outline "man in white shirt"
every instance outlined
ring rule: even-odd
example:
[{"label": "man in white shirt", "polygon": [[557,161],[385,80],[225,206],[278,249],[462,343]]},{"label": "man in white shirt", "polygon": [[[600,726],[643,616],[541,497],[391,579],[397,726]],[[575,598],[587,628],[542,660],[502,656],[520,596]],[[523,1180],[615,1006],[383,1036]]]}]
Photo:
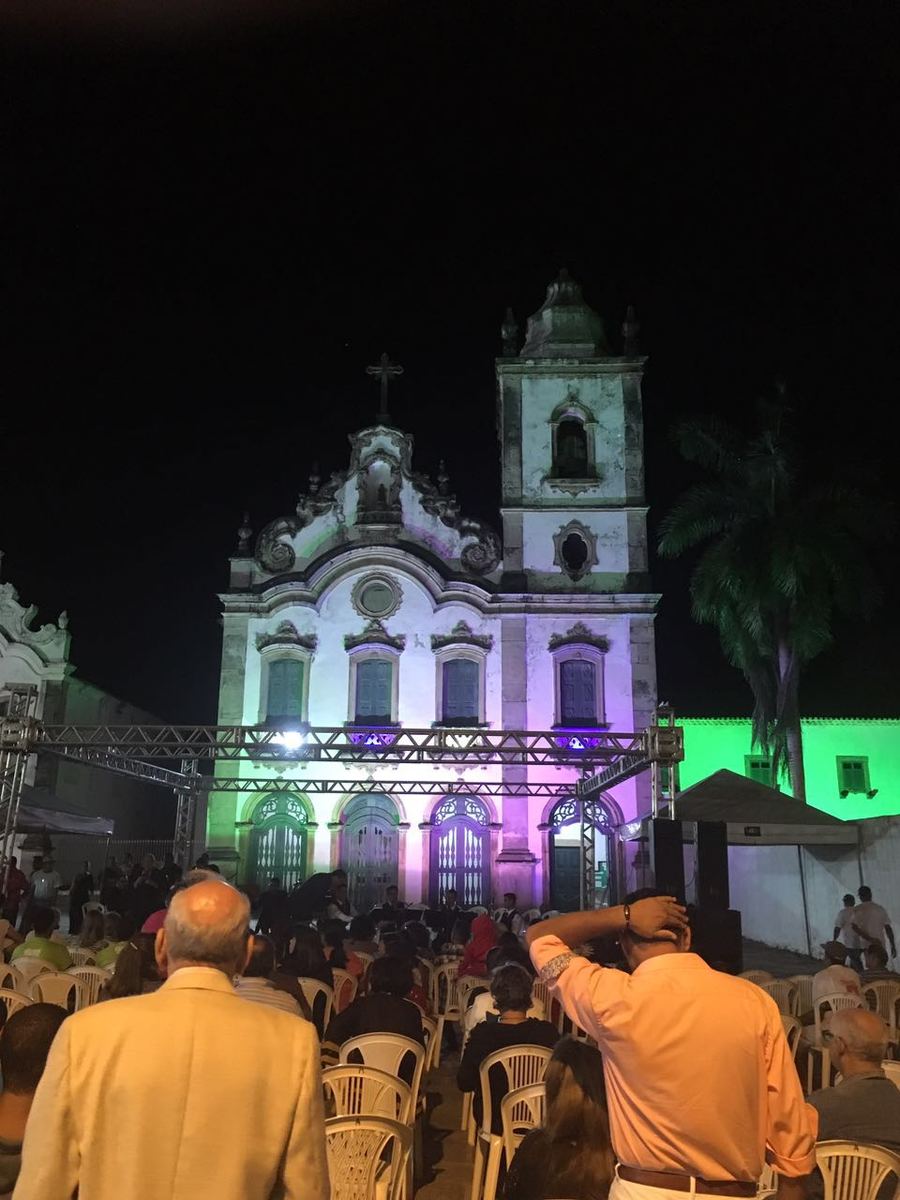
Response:
[{"label": "man in white shirt", "polygon": [[515,893],[505,893],[503,907],[495,912],[494,919],[497,923],[503,926],[517,937],[521,937],[526,927],[525,919],[517,907],[517,898]]},{"label": "man in white shirt", "polygon": [[849,893],[843,896],[844,907],[840,910],[835,919],[833,935],[833,940],[842,943],[847,949],[846,957],[850,959],[851,964],[856,970],[860,970],[862,966],[862,940],[852,927],[852,923],[856,918],[855,897]]},{"label": "man in white shirt", "polygon": [[886,935],[892,957],[896,957],[896,945],[893,931],[887,911],[880,905],[873,902],[871,888],[862,885],[857,892],[861,903],[855,908],[853,928],[865,945],[875,942],[883,943]]},{"label": "man in white shirt", "polygon": [[861,995],[861,986],[858,974],[852,969],[845,966],[846,948],[841,942],[831,941],[822,944],[827,966],[813,977],[812,996],[814,1005],[825,995],[836,993]]},{"label": "man in white shirt", "polygon": [[55,907],[57,894],[62,882],[61,878],[54,866],[53,860],[48,858],[44,862],[40,870],[34,873],[31,879],[34,902],[42,907]]}]

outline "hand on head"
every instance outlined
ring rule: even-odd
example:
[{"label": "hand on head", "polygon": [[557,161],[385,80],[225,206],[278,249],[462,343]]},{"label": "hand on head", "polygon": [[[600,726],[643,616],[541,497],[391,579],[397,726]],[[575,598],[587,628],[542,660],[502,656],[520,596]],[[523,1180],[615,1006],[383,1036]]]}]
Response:
[{"label": "hand on head", "polygon": [[668,896],[654,896],[637,900],[630,905],[629,930],[640,938],[662,941],[677,942],[689,923],[685,906],[674,897]]}]

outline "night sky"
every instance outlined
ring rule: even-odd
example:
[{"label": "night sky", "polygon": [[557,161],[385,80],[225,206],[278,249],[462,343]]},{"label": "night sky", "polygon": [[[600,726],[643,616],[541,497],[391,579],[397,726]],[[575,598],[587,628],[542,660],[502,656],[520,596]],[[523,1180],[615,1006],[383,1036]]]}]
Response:
[{"label": "night sky", "polygon": [[[615,343],[626,303],[636,304],[649,361],[644,388],[648,487],[653,522],[692,477],[676,459],[669,430],[680,415],[716,411],[744,421],[751,401],[782,375],[795,395],[807,469],[834,464],[887,499],[895,492],[898,385],[897,148],[900,129],[896,14],[891,5],[618,3],[425,3],[215,6],[75,5],[65,10],[8,7],[2,32],[2,340],[0,409],[3,573],[48,621],[67,608],[78,674],[168,720],[214,721],[219,647],[218,600],[244,508],[256,528],[292,508],[315,459],[324,477],[348,462],[347,434],[375,417],[378,387],[363,372],[385,349],[407,369],[390,402],[395,421],[416,436],[416,468],[434,472],[442,455],[464,510],[499,524],[493,365],[507,303],[523,325],[562,264],[580,281]],[[839,624],[835,646],[806,673],[801,704],[807,714],[900,715],[900,660],[886,547],[884,604],[870,627]],[[742,714],[750,697],[739,675],[723,663],[715,634],[690,623],[684,563],[653,566],[664,599],[657,624],[659,695],[685,714]]]}]

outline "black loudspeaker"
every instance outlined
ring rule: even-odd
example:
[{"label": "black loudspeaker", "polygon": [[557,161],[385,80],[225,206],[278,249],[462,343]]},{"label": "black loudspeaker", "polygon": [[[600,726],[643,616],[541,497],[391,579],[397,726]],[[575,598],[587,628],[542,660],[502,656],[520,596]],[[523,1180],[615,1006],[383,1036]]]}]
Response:
[{"label": "black loudspeaker", "polygon": [[741,913],[736,910],[725,910],[713,908],[697,908],[691,913],[692,950],[697,953],[713,968],[734,975],[740,974],[743,969]]},{"label": "black loudspeaker", "polygon": [[663,894],[674,896],[683,902],[685,894],[682,821],[678,820],[654,818],[650,822],[650,853],[655,885]]},{"label": "black loudspeaker", "polygon": [[729,886],[727,844],[727,827],[725,822],[712,822],[700,821],[697,825],[696,858],[696,889],[697,903],[700,908],[727,910],[729,906]]}]

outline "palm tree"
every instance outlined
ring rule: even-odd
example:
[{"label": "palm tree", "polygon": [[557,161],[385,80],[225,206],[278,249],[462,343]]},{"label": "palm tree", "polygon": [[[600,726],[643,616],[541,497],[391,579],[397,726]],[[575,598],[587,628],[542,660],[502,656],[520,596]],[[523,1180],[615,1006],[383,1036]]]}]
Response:
[{"label": "palm tree", "polygon": [[682,456],[708,471],[712,478],[689,489],[660,523],[659,553],[671,558],[701,547],[690,585],[694,619],[716,626],[726,658],[743,673],[753,693],[752,743],[772,758],[774,775],[789,773],[794,798],[806,802],[798,699],[801,668],[830,644],[835,613],[867,614],[881,595],[867,554],[868,543],[884,539],[887,517],[884,503],[874,503],[854,487],[817,473],[811,480],[800,467],[789,433],[790,411],[781,388],[777,402],[758,402],[756,430],[748,436],[716,418],[683,421],[674,432]]}]

